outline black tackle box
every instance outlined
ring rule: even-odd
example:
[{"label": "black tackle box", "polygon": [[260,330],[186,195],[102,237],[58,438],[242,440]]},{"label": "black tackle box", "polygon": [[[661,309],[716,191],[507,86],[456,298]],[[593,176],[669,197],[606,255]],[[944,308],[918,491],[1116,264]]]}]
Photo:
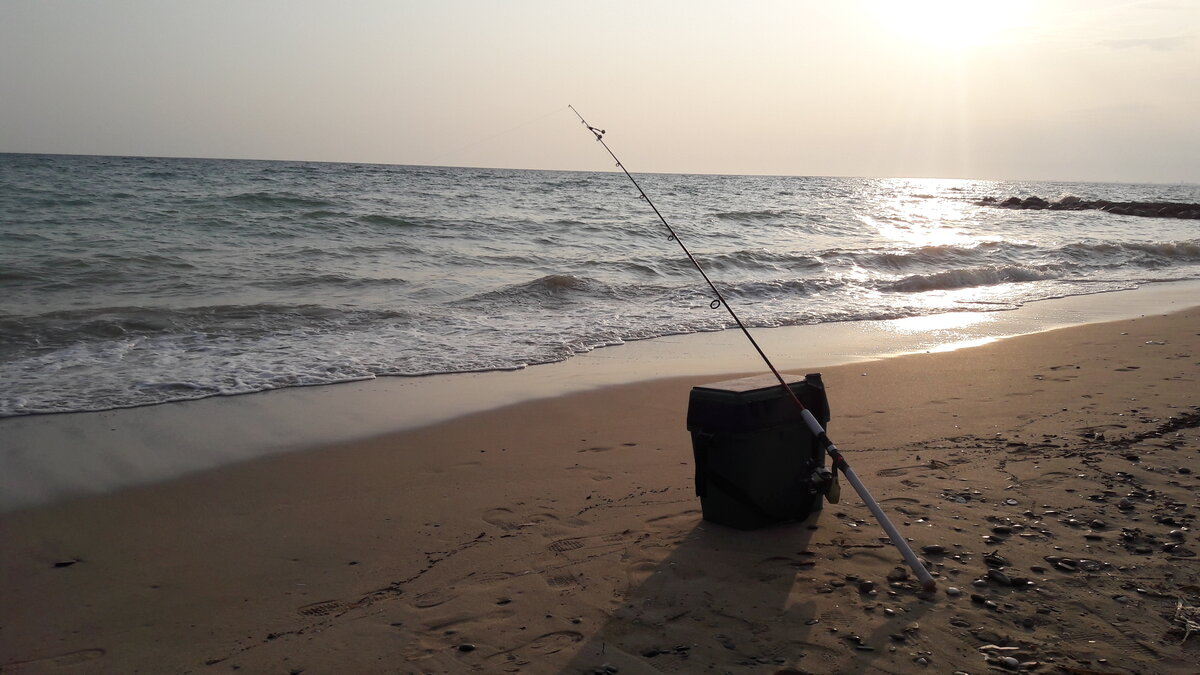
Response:
[{"label": "black tackle box", "polygon": [[[696,386],[691,389],[686,426],[691,433],[696,467],[696,487],[705,520],[741,529],[752,529],[793,520],[802,520],[821,507],[825,488],[818,472],[824,473],[825,453],[801,417],[800,411],[772,374]],[[826,429],[831,418],[824,386],[819,372],[803,376],[783,375],[786,384]]]}]

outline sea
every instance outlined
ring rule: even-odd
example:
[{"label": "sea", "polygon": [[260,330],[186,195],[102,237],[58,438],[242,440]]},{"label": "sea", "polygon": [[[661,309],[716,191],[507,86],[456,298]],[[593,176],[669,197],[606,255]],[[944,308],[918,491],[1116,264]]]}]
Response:
[{"label": "sea", "polygon": [[1200,228],[1197,221],[1118,215],[1102,211],[1013,210],[980,203],[984,197],[1079,197],[1086,200],[1200,202],[1200,185],[1178,185],[788,176],[635,174],[639,184],[679,236],[674,240],[625,174],[615,173],[273,161],[0,154],[0,417],[99,410],[377,378],[520,369],[638,340],[730,328],[733,321],[680,248],[685,245],[750,328],[909,317],[961,311],[1005,311],[1036,300],[1130,289],[1159,282],[1200,278]]}]

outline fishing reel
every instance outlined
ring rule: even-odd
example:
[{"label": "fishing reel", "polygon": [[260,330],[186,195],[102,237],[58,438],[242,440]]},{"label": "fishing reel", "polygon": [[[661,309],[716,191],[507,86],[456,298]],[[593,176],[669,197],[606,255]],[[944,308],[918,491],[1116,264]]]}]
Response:
[{"label": "fishing reel", "polygon": [[817,494],[824,495],[827,501],[832,504],[838,503],[840,496],[840,486],[838,482],[836,472],[824,467],[818,467],[813,473],[810,480],[814,491]]}]

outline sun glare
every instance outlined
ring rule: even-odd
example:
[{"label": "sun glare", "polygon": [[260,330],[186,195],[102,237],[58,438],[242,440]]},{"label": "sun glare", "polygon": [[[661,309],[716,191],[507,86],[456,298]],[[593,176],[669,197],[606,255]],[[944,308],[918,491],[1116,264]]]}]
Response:
[{"label": "sun glare", "polygon": [[900,36],[927,46],[951,49],[961,49],[998,42],[1010,36],[1024,21],[1028,14],[1028,3],[1022,0],[1009,0],[1005,2],[993,2],[985,0],[877,0],[872,4],[878,16],[885,26]]}]

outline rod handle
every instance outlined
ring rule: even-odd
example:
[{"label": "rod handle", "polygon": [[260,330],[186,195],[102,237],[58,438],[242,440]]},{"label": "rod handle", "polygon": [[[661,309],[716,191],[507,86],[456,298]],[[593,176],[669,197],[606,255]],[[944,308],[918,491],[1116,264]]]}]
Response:
[{"label": "rod handle", "polygon": [[905,540],[846,461],[833,442],[829,441],[822,426],[807,408],[800,412],[807,426],[817,439],[824,439],[826,450],[832,459],[835,470],[840,470],[887,534],[892,543],[900,552],[906,562],[920,580],[923,590],[930,592],[936,590],[936,582]]}]

